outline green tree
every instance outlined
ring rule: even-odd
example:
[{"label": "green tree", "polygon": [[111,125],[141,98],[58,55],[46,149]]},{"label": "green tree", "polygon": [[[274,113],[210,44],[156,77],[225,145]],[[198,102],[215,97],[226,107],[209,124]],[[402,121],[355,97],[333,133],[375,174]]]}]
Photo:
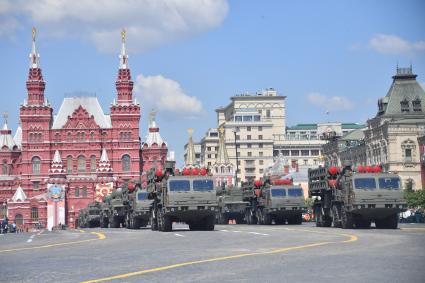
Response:
[{"label": "green tree", "polygon": [[425,208],[425,189],[416,190],[418,191],[413,190],[413,180],[409,179],[406,183],[405,190],[405,197],[407,204],[409,208]]}]

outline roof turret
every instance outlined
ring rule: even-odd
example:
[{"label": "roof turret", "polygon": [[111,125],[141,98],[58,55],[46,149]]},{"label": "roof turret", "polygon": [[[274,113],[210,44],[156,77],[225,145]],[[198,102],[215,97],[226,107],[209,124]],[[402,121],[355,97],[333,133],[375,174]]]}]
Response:
[{"label": "roof turret", "polygon": [[225,143],[225,131],[224,127],[220,127],[219,130],[219,139],[218,156],[216,160],[216,164],[226,164],[226,165],[230,163],[229,161],[227,149]]},{"label": "roof turret", "polygon": [[191,128],[188,129],[189,138],[189,142],[188,142],[186,158],[185,162],[185,166],[196,166],[197,164],[195,155],[195,151],[193,141],[192,134],[193,136],[193,129]]},{"label": "roof turret", "polygon": [[8,121],[7,123],[8,115],[6,111],[3,115],[4,121],[2,129],[0,131],[0,149],[6,146],[9,150],[13,150],[14,146],[16,145],[14,140],[11,134],[11,131],[8,126]]},{"label": "roof turret", "polygon": [[152,109],[149,115],[149,127],[147,136],[144,144],[150,147],[155,144],[159,147],[165,146],[167,145],[165,141],[162,138],[159,132],[159,127],[157,126],[156,119],[156,110]]}]

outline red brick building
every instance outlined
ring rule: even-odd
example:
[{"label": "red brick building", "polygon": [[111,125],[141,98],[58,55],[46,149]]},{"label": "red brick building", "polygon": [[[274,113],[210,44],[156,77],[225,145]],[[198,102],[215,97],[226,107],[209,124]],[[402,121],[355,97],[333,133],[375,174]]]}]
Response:
[{"label": "red brick building", "polygon": [[[9,221],[16,221],[18,226],[32,227],[39,223],[50,228],[59,224],[66,224],[71,227],[75,225],[79,209],[94,201],[103,191],[105,187],[116,188],[129,181],[139,180],[142,171],[141,142],[139,135],[140,105],[133,97],[133,84],[129,67],[125,44],[125,34],[123,33],[118,75],[115,83],[117,92],[116,97],[110,107],[110,114],[105,114],[96,97],[65,97],[56,115],[46,98],[44,82],[35,43],[35,31],[33,37],[27,86],[27,96],[20,108],[20,124],[14,136],[8,126],[6,116],[3,128],[0,133],[0,160],[2,168],[0,178],[0,212],[4,213],[7,209]],[[167,152],[166,145],[159,144],[163,150],[154,154],[159,160],[165,161]],[[149,149],[145,150],[144,155],[149,156]]]}]

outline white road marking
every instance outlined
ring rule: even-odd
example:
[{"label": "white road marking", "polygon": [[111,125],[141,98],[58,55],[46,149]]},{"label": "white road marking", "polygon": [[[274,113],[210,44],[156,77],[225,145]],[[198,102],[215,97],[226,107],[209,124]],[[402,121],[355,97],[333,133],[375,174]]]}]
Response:
[{"label": "white road marking", "polygon": [[224,232],[230,232],[227,230],[218,230]]},{"label": "white road marking", "polygon": [[239,233],[243,231],[241,231],[234,230],[231,232]]},{"label": "white road marking", "polygon": [[30,236],[30,239],[33,239],[35,236],[35,234],[34,234]]},{"label": "white road marking", "polygon": [[28,243],[32,242],[32,239],[28,239],[27,242]]},{"label": "white road marking", "polygon": [[186,236],[176,233],[173,235],[180,237],[184,237]]},{"label": "white road marking", "polygon": [[249,232],[247,233],[258,235],[269,236],[269,234],[254,232]]}]

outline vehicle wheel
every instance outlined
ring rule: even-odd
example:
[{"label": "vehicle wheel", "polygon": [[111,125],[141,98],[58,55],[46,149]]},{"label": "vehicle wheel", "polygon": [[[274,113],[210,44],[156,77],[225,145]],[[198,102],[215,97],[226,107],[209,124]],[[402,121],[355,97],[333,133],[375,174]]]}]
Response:
[{"label": "vehicle wheel", "polygon": [[294,216],[294,223],[292,224],[301,225],[302,223],[302,214],[298,214]]},{"label": "vehicle wheel", "polygon": [[199,228],[199,223],[189,223],[188,226],[189,224],[189,228],[192,232],[193,231],[199,230],[200,226]]},{"label": "vehicle wheel", "polygon": [[151,230],[153,231],[157,231],[158,229],[158,225],[157,220],[158,219],[154,218],[154,214],[152,213],[151,212],[150,220]]},{"label": "vehicle wheel", "polygon": [[139,219],[135,218],[137,219],[134,219],[132,225],[132,229],[138,229],[142,226],[143,222]]},{"label": "vehicle wheel", "polygon": [[208,216],[205,220],[205,224],[204,224],[206,232],[207,231],[213,231],[215,226],[214,223],[214,216]]},{"label": "vehicle wheel", "polygon": [[388,217],[387,216],[386,222],[388,230],[389,229],[397,229],[398,225],[398,215],[397,213],[392,215]]},{"label": "vehicle wheel", "polygon": [[170,216],[163,216],[163,230],[161,231],[168,232],[172,231],[172,221]]},{"label": "vehicle wheel", "polygon": [[360,216],[359,216],[355,219],[354,224],[355,222],[355,227],[361,229],[369,229],[371,225],[371,220],[365,219]]},{"label": "vehicle wheel", "polygon": [[[314,218],[316,223],[316,227],[322,227],[322,220],[321,207],[317,205],[314,208]],[[289,223],[289,218],[288,220],[288,225]]]},{"label": "vehicle wheel", "polygon": [[110,228],[119,228],[119,224],[120,224],[118,220],[115,218],[114,217],[110,223]]},{"label": "vehicle wheel", "polygon": [[264,224],[267,225],[271,225],[272,223],[272,219],[271,215],[267,214],[268,213],[263,213],[264,215]]},{"label": "vehicle wheel", "polygon": [[243,216],[241,215],[239,216],[237,216],[236,219],[236,224],[245,224],[245,221]]},{"label": "vehicle wheel", "polygon": [[344,229],[352,229],[353,227],[353,215],[350,213],[346,212],[344,208],[342,208],[341,211],[341,227]]}]

